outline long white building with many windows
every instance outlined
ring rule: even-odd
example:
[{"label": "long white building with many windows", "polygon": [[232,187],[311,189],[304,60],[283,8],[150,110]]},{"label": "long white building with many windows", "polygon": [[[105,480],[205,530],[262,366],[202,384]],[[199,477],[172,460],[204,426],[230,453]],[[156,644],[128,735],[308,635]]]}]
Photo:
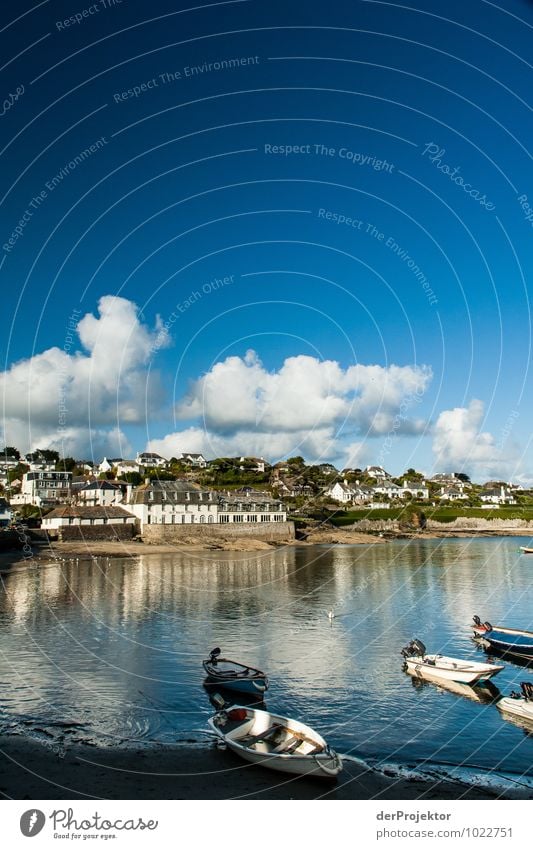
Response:
[{"label": "long white building with many windows", "polygon": [[155,480],[138,487],[134,490],[126,507],[139,520],[141,532],[146,525],[168,524],[173,525],[248,523],[283,522],[287,520],[286,511],[281,501],[267,494],[253,491],[224,493],[204,489],[188,481],[161,481]]}]

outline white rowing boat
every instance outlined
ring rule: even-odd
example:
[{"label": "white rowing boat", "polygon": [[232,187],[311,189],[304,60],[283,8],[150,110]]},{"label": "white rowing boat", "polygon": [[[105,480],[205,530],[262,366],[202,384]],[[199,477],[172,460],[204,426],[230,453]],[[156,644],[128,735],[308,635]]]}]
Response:
[{"label": "white rowing boat", "polygon": [[533,684],[529,682],[522,682],[520,685],[522,694],[514,693],[509,697],[505,697],[499,700],[496,707],[503,713],[519,719],[526,720],[533,724]]},{"label": "white rowing boat", "polygon": [[477,684],[487,681],[504,669],[503,665],[462,660],[437,654],[426,654],[425,646],[420,640],[414,639],[402,651],[407,669],[413,676],[437,682],[441,680],[471,685]]},{"label": "white rowing boat", "polygon": [[218,712],[207,721],[213,731],[223,740],[233,752],[249,762],[274,770],[294,774],[333,779],[343,770],[342,761],[339,755],[330,748],[322,737],[310,727],[298,721],[257,709],[240,706],[235,706]]}]

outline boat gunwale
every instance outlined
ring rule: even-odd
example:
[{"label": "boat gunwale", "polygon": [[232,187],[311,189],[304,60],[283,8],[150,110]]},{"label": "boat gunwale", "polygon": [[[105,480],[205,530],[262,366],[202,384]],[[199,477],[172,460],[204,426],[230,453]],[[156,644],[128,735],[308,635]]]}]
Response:
[{"label": "boat gunwale", "polygon": [[[505,668],[503,664],[485,663],[477,661],[472,661],[467,665],[466,661],[457,663],[456,659],[440,655],[425,655],[423,659],[422,656],[412,656],[406,658],[406,664],[411,663],[422,666],[426,669],[441,669],[446,671],[471,672],[483,673],[495,670],[502,670]],[[444,661],[449,661],[450,665],[439,664],[435,662],[431,663],[427,663],[427,658],[440,658]]]}]

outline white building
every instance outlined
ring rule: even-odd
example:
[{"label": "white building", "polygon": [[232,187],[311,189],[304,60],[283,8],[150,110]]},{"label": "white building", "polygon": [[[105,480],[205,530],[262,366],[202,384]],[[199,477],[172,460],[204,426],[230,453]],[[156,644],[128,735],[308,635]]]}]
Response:
[{"label": "white building", "polygon": [[140,465],[136,460],[120,460],[116,465],[116,472],[118,477],[122,477],[129,473],[136,473],[141,474],[145,471],[144,466]]},{"label": "white building", "polygon": [[404,479],[402,489],[402,497],[409,495],[413,498],[425,500],[429,500],[429,488],[425,482],[410,482]]},{"label": "white building", "polygon": [[286,521],[286,511],[280,501],[266,494],[257,492],[225,494],[210,490],[205,490],[194,484],[187,481],[159,481],[155,480],[136,488],[132,493],[127,503],[127,507],[138,519],[142,530],[146,525],[161,524],[187,525],[202,524],[251,523],[255,522]]},{"label": "white building", "polygon": [[45,460],[43,454],[38,450],[25,455],[23,462],[29,467],[29,471],[51,471],[55,470],[55,462]]},{"label": "white building", "polygon": [[110,471],[119,464],[122,460],[122,458],[113,458],[109,459],[104,457],[102,462],[98,465],[98,471],[101,473],[105,473]]},{"label": "white building", "polygon": [[505,487],[501,486],[500,488],[496,488],[488,489],[480,493],[479,498],[485,504],[492,504],[497,505],[510,504],[512,505],[517,503],[516,500],[512,494],[508,492]]},{"label": "white building", "polygon": [[59,471],[26,472],[22,477],[21,492],[10,499],[12,504],[28,504],[36,506],[52,506],[58,503],[67,501],[71,497],[72,473]]},{"label": "white building", "polygon": [[102,525],[136,525],[136,517],[131,513],[120,507],[114,506],[106,507],[67,506],[55,508],[42,519],[41,527],[54,536],[60,528],[72,526],[88,527]]},{"label": "white building", "polygon": [[166,466],[168,461],[157,453],[148,452],[137,453],[136,461],[138,464],[146,469],[162,468]]},{"label": "white building", "polygon": [[455,487],[442,487],[439,496],[438,495],[439,500],[457,501],[468,500],[469,496],[461,490]]},{"label": "white building", "polygon": [[77,495],[76,500],[81,504],[88,506],[107,506],[116,505],[122,502],[124,498],[124,488],[113,482],[105,480],[97,480],[87,484],[77,491]]},{"label": "white building", "polygon": [[391,476],[383,467],[379,466],[367,466],[364,471],[367,476],[372,477],[380,481],[390,480]]},{"label": "white building", "polygon": [[194,468],[207,468],[208,463],[201,453],[183,453],[180,458],[181,462]]},{"label": "white building", "polygon": [[340,503],[350,503],[354,500],[355,490],[346,481],[342,482],[338,481],[325,491],[325,495]]}]

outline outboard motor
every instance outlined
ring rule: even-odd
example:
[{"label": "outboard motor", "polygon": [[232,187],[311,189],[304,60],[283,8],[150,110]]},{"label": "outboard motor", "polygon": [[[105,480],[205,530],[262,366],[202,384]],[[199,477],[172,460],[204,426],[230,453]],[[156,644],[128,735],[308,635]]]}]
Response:
[{"label": "outboard motor", "polygon": [[474,624],[476,627],[480,627],[482,623],[480,618],[478,615],[474,615],[473,618]]},{"label": "outboard motor", "polygon": [[210,662],[214,665],[216,665],[218,656],[221,654],[221,650],[219,647],[215,647],[210,653]]},{"label": "outboard motor", "polygon": [[523,682],[520,684],[524,699],[527,701],[533,701],[533,684],[530,682]]},{"label": "outboard motor", "polygon": [[416,656],[420,656],[424,657],[426,652],[426,648],[424,644],[419,640],[415,638],[406,646],[401,650],[401,654],[404,658]]}]

